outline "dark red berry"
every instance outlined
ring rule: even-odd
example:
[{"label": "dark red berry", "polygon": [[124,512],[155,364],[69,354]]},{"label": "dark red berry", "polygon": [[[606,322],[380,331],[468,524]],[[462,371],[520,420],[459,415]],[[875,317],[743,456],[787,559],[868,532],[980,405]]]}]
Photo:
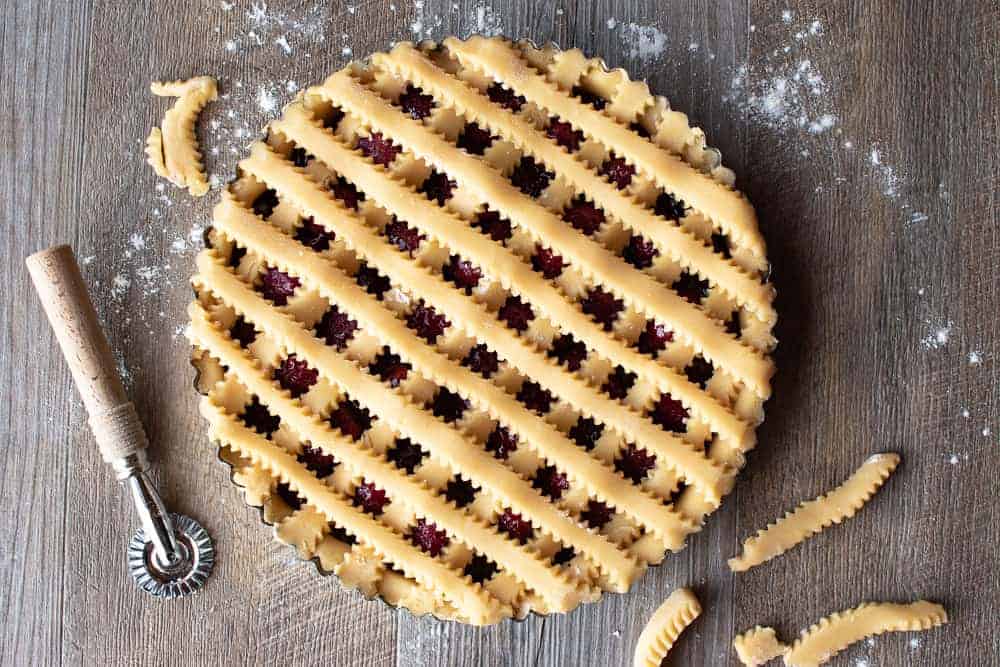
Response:
[{"label": "dark red berry", "polygon": [[684,217],[686,209],[684,202],[675,198],[671,194],[663,192],[659,195],[654,205],[654,209],[655,213],[671,220],[678,220]]},{"label": "dark red berry", "polygon": [[387,452],[387,459],[392,462],[399,468],[406,470],[407,473],[413,473],[414,469],[421,464],[423,459],[427,454],[419,446],[414,444],[409,439],[404,438],[395,440],[395,446]]},{"label": "dark red berry", "polygon": [[401,150],[401,148],[392,143],[390,139],[383,138],[383,134],[375,132],[368,137],[362,137],[358,140],[357,145],[364,155],[371,158],[377,164],[387,166],[395,159]]},{"label": "dark red berry", "polygon": [[468,295],[473,288],[477,286],[482,276],[482,271],[470,262],[462,259],[457,255],[451,255],[449,263],[442,267],[442,273],[445,279],[451,281],[457,286],[464,289]]},{"label": "dark red berry", "polygon": [[391,353],[388,348],[384,348],[382,352],[373,360],[369,367],[369,371],[388,383],[393,388],[398,387],[401,382],[406,379],[408,372],[411,367],[409,363],[403,363],[398,355]]},{"label": "dark red berry", "polygon": [[656,456],[648,453],[646,450],[637,448],[635,445],[630,444],[622,453],[620,458],[616,462],[616,469],[622,473],[625,477],[637,484],[641,482],[654,467],[656,462]]},{"label": "dark red berry", "polygon": [[448,501],[454,503],[460,508],[466,506],[474,501],[477,490],[471,483],[460,478],[456,477],[447,484],[445,492],[445,496]]},{"label": "dark red berry", "polygon": [[709,284],[707,280],[703,280],[697,277],[697,275],[684,271],[678,279],[673,284],[673,289],[681,296],[692,303],[698,304],[708,293]]},{"label": "dark red berry", "polygon": [[601,174],[607,176],[620,189],[626,188],[631,182],[632,178],[635,173],[635,167],[626,163],[625,159],[616,157],[613,154],[602,166],[600,170]]},{"label": "dark red berry", "polygon": [[323,118],[323,125],[326,129],[335,130],[345,115],[341,109],[333,108],[326,117]]},{"label": "dark red berry", "polygon": [[412,541],[424,551],[435,557],[439,555],[449,542],[446,532],[442,530],[437,530],[436,524],[432,523],[428,523],[425,519],[418,519],[411,534]]},{"label": "dark red berry", "polygon": [[565,334],[554,340],[551,348],[548,354],[557,358],[561,364],[565,364],[568,370],[573,371],[579,370],[583,362],[587,356],[587,350],[586,345],[582,342],[575,340],[573,336],[569,334]]},{"label": "dark red berry", "polygon": [[487,89],[487,95],[491,101],[515,112],[519,111],[525,102],[525,98],[515,94],[513,90],[504,87],[498,83],[494,83]]},{"label": "dark red berry", "polygon": [[487,348],[485,344],[480,344],[471,348],[468,354],[463,361],[463,365],[469,367],[472,371],[480,374],[484,377],[489,378],[492,374],[498,370],[499,362],[497,354]]},{"label": "dark red berry", "polygon": [[461,418],[465,411],[469,406],[468,402],[458,394],[451,391],[446,388],[441,388],[433,400],[432,405],[432,411],[434,415],[441,418],[447,423],[455,422]]},{"label": "dark red berry", "polygon": [[502,532],[507,533],[510,537],[518,541],[522,544],[526,543],[533,535],[533,528],[530,522],[523,519],[521,514],[514,514],[511,509],[506,509],[501,515],[498,520],[498,529]]},{"label": "dark red berry", "polygon": [[377,515],[381,514],[384,510],[385,505],[389,502],[384,490],[379,489],[372,483],[363,482],[355,489],[355,504],[360,506],[366,512],[370,514]]},{"label": "dark red berry", "polygon": [[307,444],[302,444],[302,452],[297,456],[298,461],[302,463],[318,477],[323,478],[329,476],[333,471],[337,464],[333,456],[324,453],[321,449],[313,447]]},{"label": "dark red berry", "polygon": [[433,109],[434,103],[433,98],[429,95],[423,94],[420,88],[409,85],[405,91],[399,96],[399,106],[415,120],[420,120],[428,116]]},{"label": "dark red berry", "polygon": [[641,137],[648,138],[650,135],[649,131],[640,122],[634,122],[629,125],[629,129],[630,129]]},{"label": "dark red berry", "polygon": [[358,210],[358,202],[364,200],[364,194],[358,191],[356,187],[342,177],[338,177],[337,181],[331,184],[329,189],[334,196],[342,202],[345,207],[355,210]]},{"label": "dark red berry", "polygon": [[419,336],[432,343],[442,334],[446,328],[450,326],[450,322],[446,319],[444,315],[437,314],[434,308],[427,305],[421,300],[407,317],[408,326],[416,331]]},{"label": "dark red berry", "polygon": [[301,168],[305,168],[313,157],[302,147],[296,147],[291,152],[289,156],[294,166]]},{"label": "dark red berry", "polygon": [[275,488],[275,492],[291,509],[296,510],[300,509],[303,503],[302,499],[287,483],[278,483]]},{"label": "dark red berry", "polygon": [[252,206],[254,213],[263,218],[268,218],[273,212],[274,208],[278,205],[279,201],[276,191],[272,189],[266,189],[254,199]]},{"label": "dark red berry", "polygon": [[653,408],[650,416],[653,422],[659,425],[667,431],[676,432],[682,432],[686,430],[686,421],[689,416],[688,410],[683,405],[680,401],[673,399],[669,393],[662,394]]},{"label": "dark red berry", "polygon": [[545,278],[552,279],[560,275],[564,266],[562,257],[556,254],[550,249],[536,244],[536,251],[531,260],[534,270],[541,272]]},{"label": "dark red berry", "polygon": [[517,395],[517,399],[523,403],[528,408],[542,414],[546,413],[550,410],[553,399],[552,394],[537,383],[533,381],[525,381]]},{"label": "dark red berry", "polygon": [[357,323],[349,318],[347,314],[341,312],[337,307],[333,306],[324,315],[316,327],[316,334],[325,339],[326,343],[335,347],[339,350],[343,349],[353,337],[358,327]]},{"label": "dark red berry", "polygon": [[632,235],[628,244],[624,249],[622,255],[625,260],[637,268],[642,269],[651,266],[654,258],[659,254],[652,241],[647,241],[642,237],[638,235]]},{"label": "dark red berry", "polygon": [[579,197],[564,211],[562,217],[576,229],[588,235],[594,234],[605,222],[605,217],[603,211],[594,206],[594,204],[586,200],[582,197]]},{"label": "dark red berry", "polygon": [[318,380],[318,371],[309,367],[307,362],[298,360],[297,356],[293,354],[283,360],[281,364],[274,372],[274,376],[283,388],[289,390],[292,395],[297,397],[307,392]]},{"label": "dark red berry", "polygon": [[386,225],[384,229],[385,236],[395,247],[401,251],[411,253],[419,248],[420,243],[425,237],[418,229],[409,227],[404,221],[394,220]]},{"label": "dark red berry", "polygon": [[425,180],[422,185],[420,191],[430,199],[435,201],[440,205],[444,205],[445,202],[452,197],[452,191],[456,184],[455,181],[449,179],[447,174],[435,171],[433,171]]},{"label": "dark red berry", "polygon": [[538,468],[538,470],[533,481],[533,486],[539,489],[545,495],[554,500],[558,500],[569,487],[569,482],[566,475],[557,471],[556,467],[550,466]]},{"label": "dark red berry", "polygon": [[586,508],[581,514],[581,519],[592,528],[599,530],[610,521],[613,515],[614,511],[604,503],[590,499]]},{"label": "dark red berry", "polygon": [[730,245],[728,237],[724,234],[720,233],[713,233],[711,237],[711,241],[714,252],[721,254],[727,259],[731,258]]},{"label": "dark red berry", "polygon": [[512,234],[509,220],[500,218],[499,212],[486,210],[478,215],[475,225],[479,227],[482,233],[489,235],[494,241],[503,242],[510,238]]},{"label": "dark red berry", "polygon": [[356,441],[360,439],[365,431],[370,428],[373,420],[367,408],[362,408],[356,400],[349,400],[339,404],[336,410],[331,413],[329,420],[334,427],[339,429],[346,435]]},{"label": "dark red berry", "polygon": [[497,566],[491,561],[484,556],[477,554],[469,561],[462,573],[477,583],[482,583],[489,580],[495,575],[498,570]]},{"label": "dark red berry", "polygon": [[653,320],[647,320],[645,330],[640,336],[638,340],[638,347],[639,351],[645,354],[652,354],[665,348],[667,343],[672,342],[673,338],[673,332],[668,329],[665,325],[658,323]]},{"label": "dark red berry", "polygon": [[533,197],[538,197],[547,187],[554,175],[546,170],[542,164],[536,163],[532,157],[526,156],[520,162],[513,172],[510,177],[511,182],[523,192]]},{"label": "dark red berry", "polygon": [[604,426],[596,424],[594,419],[587,417],[581,417],[573,427],[569,430],[569,436],[575,443],[588,451],[592,450],[603,433]]},{"label": "dark red berry", "polygon": [[553,139],[560,145],[572,152],[578,150],[580,144],[583,140],[584,136],[582,132],[574,129],[570,123],[555,120],[552,121],[547,129],[547,136]]},{"label": "dark red berry", "polygon": [[732,312],[731,316],[727,320],[725,324],[725,330],[729,333],[737,337],[741,335],[742,331],[739,313],[739,311],[737,310]]},{"label": "dark red berry", "polygon": [[464,149],[472,154],[482,155],[494,140],[493,136],[486,130],[482,129],[475,122],[470,122],[465,127],[463,131],[459,136],[457,142],[458,147]]},{"label": "dark red berry", "polygon": [[247,250],[244,248],[234,245],[234,246],[227,263],[229,267],[237,267],[240,265],[241,261],[246,254]]},{"label": "dark red berry", "polygon": [[635,373],[627,372],[620,364],[608,377],[602,388],[611,398],[619,400],[623,399],[627,396],[628,392],[634,384],[637,377]]},{"label": "dark red berry", "polygon": [[286,305],[288,298],[293,295],[296,289],[300,286],[300,282],[298,278],[291,276],[273,267],[268,267],[261,277],[262,282],[260,290],[265,297],[280,306]]},{"label": "dark red berry", "polygon": [[594,288],[588,291],[587,296],[581,303],[583,312],[590,316],[606,330],[611,330],[623,306],[622,300],[616,299],[613,294],[600,288]]},{"label": "dark red berry", "polygon": [[533,311],[529,305],[522,302],[519,296],[509,296],[498,312],[499,319],[506,322],[509,327],[519,331],[523,331],[527,329],[530,321],[534,319],[534,315]]},{"label": "dark red berry", "polygon": [[714,369],[713,365],[700,355],[694,357],[685,369],[685,373],[687,377],[691,382],[704,388],[706,384],[714,374]]},{"label": "dark red berry", "polygon": [[332,523],[328,523],[329,535],[335,539],[348,545],[353,545],[357,542],[356,538],[348,533],[343,529]]},{"label": "dark red berry", "polygon": [[267,437],[277,430],[280,424],[280,417],[276,415],[271,414],[255,395],[250,403],[246,406],[241,417],[242,421],[250,428]]},{"label": "dark red berry", "polygon": [[565,547],[561,549],[552,557],[551,562],[555,565],[561,565],[570,562],[575,556],[575,550],[571,547]]},{"label": "dark red berry", "polygon": [[315,223],[312,218],[308,218],[303,223],[296,231],[295,236],[296,240],[316,251],[324,251],[328,249],[330,243],[334,238],[334,234],[328,231],[322,226]]},{"label": "dark red berry", "polygon": [[375,295],[378,299],[382,299],[383,295],[390,287],[390,282],[388,278],[379,274],[375,268],[367,266],[367,263],[362,263],[359,268],[355,276],[357,284],[362,287],[370,294]]},{"label": "dark red berry", "polygon": [[607,100],[602,97],[582,88],[583,87],[576,86],[571,91],[573,95],[579,98],[581,102],[592,105],[596,109],[601,110],[605,108]]},{"label": "dark red berry", "polygon": [[242,348],[246,348],[256,339],[257,333],[253,325],[244,319],[243,316],[239,316],[229,331],[231,338],[239,342]]},{"label": "dark red berry", "polygon": [[507,459],[509,455],[517,449],[518,439],[517,435],[512,433],[505,427],[498,425],[489,435],[486,442],[486,449],[494,454],[496,458],[503,460]]}]

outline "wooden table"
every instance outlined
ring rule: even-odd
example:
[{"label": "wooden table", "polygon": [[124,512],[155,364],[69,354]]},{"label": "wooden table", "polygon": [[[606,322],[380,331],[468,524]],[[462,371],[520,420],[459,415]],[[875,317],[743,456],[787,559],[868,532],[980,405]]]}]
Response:
[{"label": "wooden table", "polygon": [[[945,603],[954,622],[927,634],[885,637],[851,648],[836,664],[1000,664],[996,624],[1000,571],[998,356],[1000,237],[998,230],[998,7],[996,2],[777,2],[475,2],[380,0],[342,4],[218,2],[25,1],[4,7],[1,116],[6,137],[0,172],[3,213],[0,426],[3,438],[0,528],[0,660],[6,663],[173,664],[621,665],[630,663],[635,640],[655,606],[676,586],[692,585],[706,609],[673,654],[675,664],[735,664],[731,637],[756,623],[773,624],[788,638],[827,613],[865,601],[928,598]],[[182,334],[193,257],[215,196],[195,201],[158,180],[144,162],[141,142],[168,104],[149,95],[148,81],[213,73],[227,96],[208,108],[200,126],[210,169],[225,182],[251,136],[302,86],[393,40],[474,32],[495,31],[582,48],[632,72],[703,126],[759,210],[779,292],[779,372],[758,447],[732,495],[685,550],[650,572],[626,596],[610,595],[573,613],[479,630],[410,616],[346,591],[275,543],[237,491],[204,436]],[[219,564],[205,591],[190,599],[160,603],[136,591],[126,574],[123,549],[135,522],[131,506],[97,458],[80,404],[27,278],[22,257],[57,241],[74,244],[152,440],[159,484],[170,506],[200,518],[216,540]],[[867,510],[776,561],[736,577],[724,565],[743,538],[794,504],[842,481],[870,452],[901,451],[905,463]]]}]

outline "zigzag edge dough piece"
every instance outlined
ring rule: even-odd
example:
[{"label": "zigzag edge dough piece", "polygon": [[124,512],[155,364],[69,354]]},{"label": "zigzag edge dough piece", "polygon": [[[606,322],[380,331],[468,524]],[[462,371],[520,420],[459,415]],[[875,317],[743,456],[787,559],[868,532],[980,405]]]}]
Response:
[{"label": "zigzag edge dough piece", "polygon": [[160,127],[153,127],[148,136],[145,150],[148,162],[157,174],[182,188],[187,188],[192,195],[200,197],[208,193],[209,187],[202,162],[202,156],[194,128],[199,113],[206,104],[217,99],[217,81],[211,76],[200,76],[182,81],[150,83],[150,91],[158,97],[178,97],[174,105],[165,113]]},{"label": "zigzag edge dough piece", "polygon": [[789,667],[816,667],[823,664],[850,645],[867,637],[890,632],[902,632],[926,630],[948,623],[947,611],[939,604],[921,600],[908,604],[884,603],[864,603],[852,609],[835,613],[821,620],[802,633],[784,656],[785,665]]},{"label": "zigzag edge dough piece", "polygon": [[741,556],[729,559],[728,563],[731,571],[742,572],[768,561],[782,554],[833,524],[838,524],[856,514],[885,482],[899,464],[900,456],[895,453],[883,453],[870,456],[851,477],[835,489],[810,501],[801,503],[797,508],[745,540]]},{"label": "zigzag edge dough piece", "polygon": [[791,648],[779,640],[774,629],[769,627],[757,626],[737,636],[733,639],[733,646],[741,663],[749,667],[758,667],[776,658],[784,656]]},{"label": "zigzag edge dough piece", "polygon": [[633,663],[634,667],[659,667],[679,636],[700,614],[702,610],[699,602],[691,590],[686,588],[681,588],[674,591],[654,613],[641,633],[636,646]]}]

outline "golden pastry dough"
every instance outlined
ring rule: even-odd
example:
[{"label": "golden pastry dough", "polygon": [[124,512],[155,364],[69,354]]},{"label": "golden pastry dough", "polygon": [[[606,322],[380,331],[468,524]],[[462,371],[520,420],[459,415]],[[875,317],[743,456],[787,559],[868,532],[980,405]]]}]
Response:
[{"label": "golden pastry dough", "polygon": [[757,667],[784,655],[789,651],[789,647],[778,639],[773,628],[758,626],[736,637],[732,643],[742,664],[748,667]]},{"label": "golden pastry dough", "polygon": [[195,132],[195,124],[199,113],[206,104],[217,99],[217,83],[213,77],[201,76],[184,81],[166,82],[153,82],[150,87],[152,93],[157,96],[178,98],[173,107],[165,113],[161,128],[153,127],[147,139],[146,148],[147,160],[157,174],[196,196],[203,196],[209,191],[209,185],[203,169],[202,158]]},{"label": "golden pastry dough", "polygon": [[[702,133],[645,88],[575,52],[498,41],[490,59],[463,62],[463,45],[407,44],[341,71],[299,96],[254,146],[215,210],[207,248],[198,258],[189,332],[204,415],[234,478],[281,539],[348,585],[413,611],[480,625],[512,617],[568,611],[609,591],[626,592],[649,565],[680,549],[731,489],[770,394],[773,294],[756,219]],[[515,113],[490,99],[505,90],[485,73],[510,56],[542,72]],[[529,158],[552,174],[537,197],[518,190],[508,179]],[[604,222],[583,234],[563,217],[572,202],[589,202]],[[638,168],[621,191],[599,172],[618,153]],[[600,322],[584,303],[598,288],[621,307],[613,322]],[[559,117],[580,134],[579,152],[570,154],[547,136]],[[649,240],[649,265],[624,258],[633,234]],[[522,327],[510,328],[502,310],[515,300],[531,309]],[[540,247],[563,258],[555,276],[536,269]],[[580,105],[580,90],[606,100],[606,109]],[[463,261],[476,279],[464,285],[453,274]],[[289,386],[287,373],[310,379],[304,386]],[[361,497],[374,492],[382,504],[368,507]],[[419,330],[433,316],[441,331]]]},{"label": "golden pastry dough", "polygon": [[778,556],[831,525],[852,517],[884,483],[899,464],[900,458],[895,452],[872,455],[850,478],[837,488],[813,500],[806,502],[746,540],[743,545],[743,553],[738,557],[729,559],[729,565],[732,571],[745,571]]},{"label": "golden pastry dough", "polygon": [[785,664],[791,667],[815,667],[825,663],[851,644],[870,636],[893,632],[925,630],[939,626],[948,622],[947,613],[941,605],[926,601],[919,601],[909,604],[877,603],[865,603],[853,609],[832,614],[803,632],[784,657]]},{"label": "golden pastry dough", "polygon": [[679,636],[701,613],[701,606],[690,589],[682,588],[673,592],[652,616],[640,635],[636,646],[633,663],[635,667],[659,667]]}]

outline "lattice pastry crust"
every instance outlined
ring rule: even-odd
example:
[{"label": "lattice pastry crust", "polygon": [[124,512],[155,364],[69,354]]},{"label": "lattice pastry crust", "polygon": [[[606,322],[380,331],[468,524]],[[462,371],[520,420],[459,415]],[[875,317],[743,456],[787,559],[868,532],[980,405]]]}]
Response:
[{"label": "lattice pastry crust", "polygon": [[199,113],[206,104],[217,99],[217,81],[211,76],[199,76],[184,81],[164,82],[153,82],[150,87],[152,94],[162,97],[177,97],[175,104],[165,113],[161,128],[153,126],[147,139],[145,150],[148,162],[157,174],[182,188],[187,188],[192,195],[203,196],[209,191],[209,185],[204,172],[201,153],[195,132],[195,125]]},{"label": "lattice pastry crust", "polygon": [[250,504],[261,506],[277,537],[351,586],[413,611],[480,625],[534,613],[565,612],[607,590],[625,592],[647,567],[680,547],[729,492],[770,392],[773,311],[765,250],[752,209],[698,129],[639,83],[580,53],[474,37],[466,42],[405,44],[346,68],[299,96],[252,149],[218,205],[197,268],[189,332],[210,431]]},{"label": "lattice pastry crust", "polygon": [[638,640],[633,660],[634,667],[659,667],[681,634],[701,613],[701,606],[694,593],[685,587],[673,592],[656,611],[647,623]]}]

